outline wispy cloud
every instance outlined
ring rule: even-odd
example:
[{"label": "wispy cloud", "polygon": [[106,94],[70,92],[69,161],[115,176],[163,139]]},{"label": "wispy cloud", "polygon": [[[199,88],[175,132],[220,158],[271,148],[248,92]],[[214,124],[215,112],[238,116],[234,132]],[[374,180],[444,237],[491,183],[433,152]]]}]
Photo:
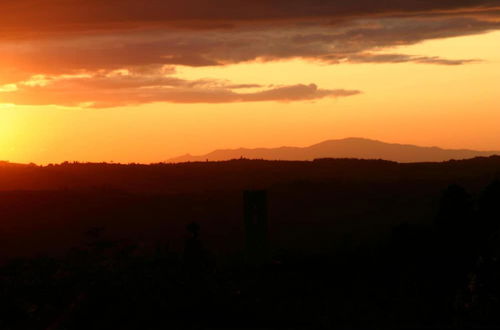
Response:
[{"label": "wispy cloud", "polygon": [[[188,103],[218,103],[270,101],[285,102],[313,100],[331,97],[345,97],[360,94],[357,90],[329,89],[322,89],[313,84],[304,84],[263,87],[259,85],[245,84],[236,85],[223,81],[205,79],[201,80],[185,80],[173,77],[163,76],[152,77],[147,75],[107,73],[96,76],[36,76],[29,80],[12,85],[16,88],[7,88],[0,92],[1,99],[8,103],[38,105],[47,105],[51,104],[67,106],[90,107],[96,108],[103,107],[112,107],[157,102]],[[245,93],[236,91],[244,88],[253,90]]]}]

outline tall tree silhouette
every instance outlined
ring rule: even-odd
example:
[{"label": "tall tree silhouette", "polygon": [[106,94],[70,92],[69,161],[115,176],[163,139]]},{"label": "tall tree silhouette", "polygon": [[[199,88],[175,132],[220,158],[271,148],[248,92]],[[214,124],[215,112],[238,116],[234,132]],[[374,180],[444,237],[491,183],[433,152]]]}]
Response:
[{"label": "tall tree silhouette", "polygon": [[451,243],[453,242],[463,245],[464,241],[463,241],[469,234],[473,224],[472,220],[474,208],[473,207],[472,198],[464,188],[456,184],[452,184],[445,189],[441,198],[436,224],[437,230],[441,238],[445,239]]},{"label": "tall tree silhouette", "polygon": [[440,205],[436,221],[437,256],[439,261],[437,265],[440,268],[443,284],[454,290],[459,286],[463,286],[467,277],[467,273],[473,268],[477,258],[477,249],[475,237],[474,214],[474,209],[471,195],[462,187],[453,183],[445,189],[440,200]]},{"label": "tall tree silhouette", "polygon": [[478,229],[480,237],[485,243],[489,242],[491,238],[495,236],[499,229],[500,225],[500,181],[496,180],[487,186],[480,196],[478,204],[479,215],[478,220]]}]

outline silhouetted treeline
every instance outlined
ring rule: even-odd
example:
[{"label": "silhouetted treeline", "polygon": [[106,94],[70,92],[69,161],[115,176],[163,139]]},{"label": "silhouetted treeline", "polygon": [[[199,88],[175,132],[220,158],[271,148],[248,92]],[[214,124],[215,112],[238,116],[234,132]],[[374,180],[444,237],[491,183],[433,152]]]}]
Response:
[{"label": "silhouetted treeline", "polygon": [[[290,166],[288,162],[235,162],[236,166],[270,166],[279,180],[264,171],[259,175],[245,169],[243,173],[253,173],[268,183],[266,192],[245,193],[245,204],[237,183],[225,186],[224,179],[216,190],[176,193],[72,188],[48,191],[0,192],[0,329],[104,329],[299,328],[340,329],[471,328],[500,326],[500,186],[497,160],[493,158],[438,164],[409,164],[412,174],[401,175],[396,163],[322,160],[314,162],[330,170],[285,180],[279,168]],[[348,167],[358,163],[366,165],[366,172]],[[335,163],[337,173],[328,175]],[[223,166],[199,163],[192,166]],[[314,163],[296,163],[306,167]]]},{"label": "silhouetted treeline", "polygon": [[266,188],[272,185],[294,181],[323,181],[327,180],[356,181],[383,181],[416,180],[448,182],[470,178],[500,176],[500,155],[487,158],[479,158],[439,163],[417,163],[403,164],[381,160],[329,159],[319,159],[311,162],[303,161],[282,161],[248,160],[243,159],[223,162],[205,162],[173,164],[154,164],[150,165],[132,164],[125,165],[108,163],[65,163],[57,165],[39,166],[34,165],[0,164],[0,191],[25,190],[50,190],[59,189],[116,190],[140,193],[182,193],[221,190],[240,190],[254,188]]}]

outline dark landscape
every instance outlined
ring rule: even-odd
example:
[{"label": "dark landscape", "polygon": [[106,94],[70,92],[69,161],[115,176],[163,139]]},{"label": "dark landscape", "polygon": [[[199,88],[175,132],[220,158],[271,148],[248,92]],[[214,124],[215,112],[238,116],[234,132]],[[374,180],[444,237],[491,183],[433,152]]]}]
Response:
[{"label": "dark landscape", "polygon": [[405,164],[380,160],[326,159],[299,162],[238,159],[233,161],[151,165],[87,164],[71,163],[43,166],[4,163],[0,167],[0,234],[2,266],[0,270],[2,329],[127,328],[346,328],[386,328],[499,326],[498,258],[500,251],[500,157],[493,156],[459,161]]}]

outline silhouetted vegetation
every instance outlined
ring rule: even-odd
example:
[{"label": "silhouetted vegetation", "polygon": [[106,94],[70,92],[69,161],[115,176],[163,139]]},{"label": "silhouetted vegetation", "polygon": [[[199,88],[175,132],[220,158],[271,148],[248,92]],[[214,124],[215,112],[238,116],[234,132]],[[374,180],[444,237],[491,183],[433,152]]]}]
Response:
[{"label": "silhouetted vegetation", "polygon": [[438,164],[408,164],[412,171],[395,163],[350,161],[345,164],[360,164],[361,169],[343,168],[344,179],[332,179],[328,171],[309,175],[307,166],[334,167],[340,172],[344,161],[321,160],[314,163],[244,163],[248,166],[269,166],[269,171],[285,179],[280,167],[299,166],[303,172],[289,181],[279,181],[266,172],[259,179],[268,182],[266,191],[253,190],[243,193],[240,184],[222,183],[218,190],[172,193],[128,191],[109,189],[81,190],[70,187],[64,190],[3,192],[0,197],[4,251],[0,274],[0,329],[160,329],[269,328],[373,329],[430,327],[435,328],[500,327],[500,185],[497,158]]}]

